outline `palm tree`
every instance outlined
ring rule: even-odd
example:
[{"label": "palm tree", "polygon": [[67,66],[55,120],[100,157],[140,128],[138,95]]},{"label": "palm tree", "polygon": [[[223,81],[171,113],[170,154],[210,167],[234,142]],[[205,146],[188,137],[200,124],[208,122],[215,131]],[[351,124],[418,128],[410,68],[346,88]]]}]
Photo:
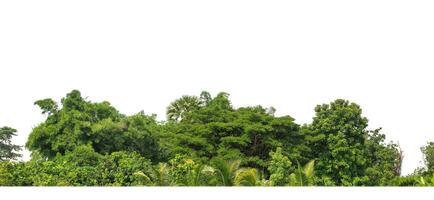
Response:
[{"label": "palm tree", "polygon": [[298,167],[295,172],[290,175],[289,178],[289,185],[292,186],[308,186],[313,184],[314,172],[314,164],[315,162],[316,161],[312,160],[309,162],[302,168],[298,162]]},{"label": "palm tree", "polygon": [[149,176],[142,172],[143,171],[139,171],[133,174],[133,180],[134,178],[132,185],[143,186],[149,186],[154,185],[154,184]]},{"label": "palm tree", "polygon": [[168,174],[169,169],[166,163],[159,163],[153,170],[153,174],[152,179],[155,186],[169,186],[170,184],[170,179],[169,172]]},{"label": "palm tree", "polygon": [[258,171],[254,168],[244,168],[238,170],[235,176],[234,183],[237,186],[258,186],[259,184],[259,176]]},{"label": "palm tree", "polygon": [[202,164],[199,164],[187,174],[187,186],[203,186],[212,185],[212,182],[215,177],[216,177],[215,173],[215,169],[210,166]]},{"label": "palm tree", "polygon": [[241,161],[239,160],[225,161],[221,159],[216,159],[214,160],[213,161],[213,165],[216,172],[216,175],[220,181],[220,185],[225,186],[233,186],[234,184],[234,180],[236,176],[240,166]]},{"label": "palm tree", "polygon": [[198,97],[194,96],[189,96],[185,95],[171,103],[167,108],[166,114],[169,121],[174,121],[179,122],[179,121],[188,119],[190,117],[191,113],[197,110],[201,107],[201,101]]},{"label": "palm tree", "polygon": [[251,168],[240,168],[241,161],[237,160],[225,161],[221,159],[214,159],[213,164],[216,178],[219,180],[219,185],[226,186],[252,186],[265,185],[269,184],[264,180],[261,184],[259,172],[258,173],[257,169]]}]

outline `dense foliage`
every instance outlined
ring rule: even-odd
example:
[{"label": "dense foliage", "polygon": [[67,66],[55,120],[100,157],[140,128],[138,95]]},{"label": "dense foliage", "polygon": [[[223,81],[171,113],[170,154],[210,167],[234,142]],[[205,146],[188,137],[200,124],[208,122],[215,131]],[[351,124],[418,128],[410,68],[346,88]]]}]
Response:
[{"label": "dense foliage", "polygon": [[22,156],[16,152],[21,151],[21,146],[15,145],[11,143],[11,138],[17,134],[15,134],[16,130],[15,129],[8,127],[3,127],[1,128],[0,129],[0,163],[1,161],[10,160],[15,160],[16,158]]},{"label": "dense foliage", "polygon": [[431,142],[421,149],[425,156],[425,167],[417,170],[414,174],[404,177],[400,176],[403,154],[397,143],[385,143],[385,136],[380,129],[368,130],[368,118],[363,117],[361,108],[357,104],[340,99],[316,107],[312,123],[299,126],[291,116],[274,116],[275,109],[258,106],[234,108],[229,99],[229,94],[222,92],[213,97],[207,92],[203,92],[198,96],[184,96],[172,102],[167,108],[167,122],[158,122],[155,115],[147,115],[142,112],[129,116],[122,114],[107,102],[95,103],[83,98],[79,91],[74,90],[66,95],[59,104],[51,99],[43,99],[35,102],[41,109],[46,118],[44,122],[36,126],[30,134],[26,146],[32,153],[31,161],[17,162],[18,152],[22,147],[10,143],[11,137],[15,135],[16,130],[6,127],[0,129],[0,185],[15,186],[312,186],[316,185],[321,186],[423,186],[434,185],[434,143]]}]

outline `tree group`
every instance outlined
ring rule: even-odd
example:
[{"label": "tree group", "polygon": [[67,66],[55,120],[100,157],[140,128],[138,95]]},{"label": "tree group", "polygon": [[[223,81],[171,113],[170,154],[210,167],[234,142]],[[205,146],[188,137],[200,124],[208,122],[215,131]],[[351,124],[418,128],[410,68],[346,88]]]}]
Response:
[{"label": "tree group", "polygon": [[167,121],[158,122],[155,115],[146,115],[143,111],[131,116],[122,114],[108,102],[95,103],[83,98],[79,91],[75,90],[66,95],[59,103],[51,99],[38,100],[34,103],[39,106],[46,117],[45,121],[34,128],[30,134],[26,146],[32,153],[30,162],[17,162],[21,148],[9,142],[17,130],[8,127],[0,128],[0,185],[21,186],[122,186],[144,185],[149,186],[346,186],[384,186],[388,185],[405,186],[434,184],[434,143],[430,143],[421,149],[425,156],[426,167],[418,170],[413,174],[405,177],[400,176],[403,154],[398,145],[391,142],[387,143],[380,129],[368,130],[368,119],[363,116],[361,106],[340,98],[330,103],[316,106],[312,123],[300,125],[290,116],[275,116],[275,109],[259,106],[234,108],[229,99],[229,94],[222,92],[213,97],[207,92],[203,92],[198,96],[184,96],[172,102],[167,108]]}]

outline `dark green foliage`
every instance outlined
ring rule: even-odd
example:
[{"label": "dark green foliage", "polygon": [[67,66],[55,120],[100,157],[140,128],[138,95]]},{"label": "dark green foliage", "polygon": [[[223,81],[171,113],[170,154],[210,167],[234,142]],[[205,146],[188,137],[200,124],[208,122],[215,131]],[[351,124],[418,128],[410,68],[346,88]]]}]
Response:
[{"label": "dark green foliage", "polygon": [[63,156],[58,156],[51,160],[34,160],[24,163],[16,163],[0,162],[0,185],[35,186],[121,186],[146,185],[151,183],[143,180],[138,174],[150,174],[152,170],[150,161],[133,152],[115,152],[109,155],[104,156],[94,152],[92,148],[83,146],[72,152],[68,152]]},{"label": "dark green foliage", "polygon": [[424,156],[424,163],[427,171],[431,173],[434,172],[434,142],[428,142],[426,146],[422,147],[421,150]]},{"label": "dark green foliage", "polygon": [[280,117],[275,117],[266,109],[259,106],[234,109],[231,104],[226,93],[221,93],[213,98],[207,93],[202,93],[202,97],[197,99],[204,99],[201,105],[189,111],[189,120],[181,121],[177,123],[168,123],[169,133],[168,137],[171,141],[173,154],[186,154],[205,162],[213,157],[218,156],[226,160],[240,159],[243,165],[258,168],[262,171],[266,171],[268,158],[268,153],[278,147],[283,148],[285,153],[293,160],[299,159],[305,161],[301,155],[307,148],[304,144],[304,136],[299,130],[299,126],[294,123],[294,119],[288,116]]},{"label": "dark green foliage", "polygon": [[190,121],[192,112],[193,112],[199,109],[201,105],[201,103],[200,99],[195,96],[183,96],[179,99],[178,99],[170,104],[167,108],[167,117],[169,121]]},{"label": "dark green foliage", "polygon": [[34,104],[39,106],[42,111],[42,114],[48,114],[50,115],[58,111],[58,106],[56,102],[51,99],[47,98],[48,99],[44,99],[36,101]]},{"label": "dark green foliage", "polygon": [[0,128],[0,161],[14,160],[19,157],[22,156],[17,152],[21,150],[21,146],[12,144],[11,141],[12,137],[17,135],[15,134],[16,130],[15,129],[8,127],[4,127]]},{"label": "dark green foliage", "polygon": [[134,151],[140,153],[141,155],[154,161],[160,161],[164,156],[162,151],[159,147],[158,140],[159,128],[154,117],[147,116],[141,113],[132,116],[124,117],[118,121],[114,121],[110,118],[102,120],[92,125],[91,129],[92,131],[92,135],[91,139],[92,145],[96,152],[103,154],[107,154],[118,151]]},{"label": "dark green foliage", "polygon": [[384,145],[385,135],[378,132],[382,129],[376,129],[378,130],[371,131],[365,144],[367,161],[367,165],[369,166],[365,171],[365,173],[368,178],[363,184],[372,186],[376,185],[380,185],[382,186],[389,185],[391,180],[401,175],[401,170],[403,155],[403,153],[398,145],[393,143],[385,144]]},{"label": "dark green foliage", "polygon": [[276,109],[253,106],[234,108],[229,99],[229,94],[222,92],[213,97],[207,92],[203,92],[198,96],[184,96],[167,106],[167,122],[156,122],[156,115],[148,116],[142,112],[129,116],[123,115],[107,102],[95,103],[83,98],[79,91],[74,90],[64,97],[59,105],[53,99],[44,99],[35,102],[46,116],[46,120],[33,129],[25,146],[32,152],[32,160],[25,162],[13,162],[19,155],[20,147],[9,143],[16,130],[6,127],[0,129],[0,186],[199,186],[379,186],[434,186],[434,143],[430,143],[421,149],[425,156],[425,167],[406,177],[400,177],[403,154],[398,145],[394,143],[386,143],[384,134],[380,133],[381,129],[368,130],[368,121],[362,114],[360,106],[345,100],[339,99],[329,104],[317,105],[312,123],[299,126],[291,116],[274,116]]},{"label": "dark green foliage", "polygon": [[157,133],[159,129],[154,117],[150,117],[141,113],[131,116],[125,116],[121,114],[107,102],[97,103],[93,103],[82,98],[79,91],[74,90],[62,99],[62,108],[57,109],[53,100],[48,99],[37,101],[36,104],[40,106],[44,113],[48,112],[50,113],[45,122],[40,124],[34,128],[29,137],[26,147],[32,151],[38,153],[46,158],[52,158],[59,154],[63,155],[68,151],[73,151],[78,147],[83,145],[90,146],[98,153],[103,154],[108,154],[118,151],[135,151],[142,155],[156,162],[162,158],[161,150],[158,145]]},{"label": "dark green foliage", "polygon": [[305,128],[308,135],[307,139],[311,148],[311,153],[310,157],[318,161],[315,167],[318,176],[317,180],[317,184],[324,185],[344,185],[348,186],[355,185],[373,185],[384,184],[385,181],[399,175],[395,173],[395,166],[397,165],[398,151],[395,144],[387,145],[383,145],[384,135],[379,134],[379,129],[371,133],[366,129],[368,125],[368,120],[362,116],[362,111],[358,105],[341,99],[339,99],[329,104],[318,105],[315,109],[316,113],[312,123]]}]

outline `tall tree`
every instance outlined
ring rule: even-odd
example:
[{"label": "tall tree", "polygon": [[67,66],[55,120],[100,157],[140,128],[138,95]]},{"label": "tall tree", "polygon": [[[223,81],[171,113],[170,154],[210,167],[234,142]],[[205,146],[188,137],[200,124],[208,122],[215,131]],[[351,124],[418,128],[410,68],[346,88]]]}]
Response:
[{"label": "tall tree", "polygon": [[381,128],[376,130],[370,131],[367,139],[364,146],[365,146],[366,167],[365,173],[367,177],[363,184],[368,185],[383,185],[381,186],[390,185],[391,180],[401,175],[401,168],[402,164],[403,154],[398,144],[392,143],[385,143],[385,135],[380,133]]},{"label": "tall tree", "polygon": [[184,120],[189,120],[191,116],[191,113],[199,109],[201,105],[201,101],[198,97],[194,96],[189,96],[185,95],[180,98],[172,102],[167,108],[166,115],[167,113],[167,118],[169,121],[173,121],[178,122]]},{"label": "tall tree", "polygon": [[157,137],[159,128],[154,116],[147,116],[141,113],[131,116],[126,116],[120,113],[106,101],[99,103],[94,103],[82,98],[81,94],[78,90],[74,90],[66,95],[62,100],[60,109],[53,100],[49,99],[40,100],[34,103],[41,107],[43,113],[48,113],[47,119],[32,130],[26,145],[32,153],[39,154],[46,158],[53,158],[58,154],[64,155],[67,151],[73,151],[78,147],[83,145],[90,146],[98,153],[107,154],[118,151],[135,151],[157,163],[161,157],[160,150]]},{"label": "tall tree", "polygon": [[371,133],[367,129],[368,123],[368,119],[362,116],[362,110],[359,105],[342,99],[339,99],[329,104],[318,105],[315,109],[316,113],[312,123],[307,128],[309,133],[307,138],[311,149],[311,158],[317,160],[316,171],[320,178],[319,184],[330,185],[361,185],[378,184],[378,182],[370,183],[368,175],[378,174],[377,175],[387,174],[389,176],[397,176],[394,173],[397,156],[397,150],[395,145],[389,145],[383,144],[384,139],[384,135],[380,134],[378,130]]},{"label": "tall tree", "polygon": [[191,120],[185,120],[178,123],[170,123],[166,124],[168,134],[166,139],[170,141],[172,154],[185,154],[200,159],[205,162],[213,157],[218,156],[225,160],[241,159],[242,165],[249,167],[256,167],[267,176],[267,163],[269,159],[269,152],[280,146],[283,150],[282,152],[292,160],[299,160],[303,163],[309,161],[303,158],[303,152],[308,150],[304,140],[304,135],[299,131],[299,127],[291,116],[276,117],[267,109],[260,106],[250,107],[244,107],[236,109],[232,106],[227,93],[222,92],[208,101],[199,108],[191,112]]}]

